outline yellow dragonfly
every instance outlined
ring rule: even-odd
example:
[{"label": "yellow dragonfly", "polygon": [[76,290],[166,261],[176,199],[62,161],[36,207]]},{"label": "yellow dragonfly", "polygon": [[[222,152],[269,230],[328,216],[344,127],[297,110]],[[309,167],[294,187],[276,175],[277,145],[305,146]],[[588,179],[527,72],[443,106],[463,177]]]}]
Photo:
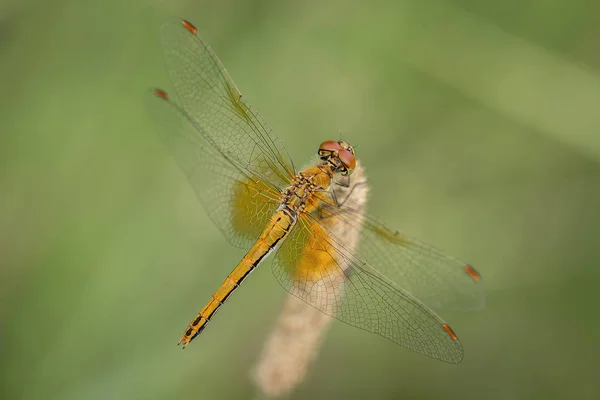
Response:
[{"label": "yellow dragonfly", "polygon": [[[298,172],[282,143],[259,115],[251,109],[211,48],[198,36],[196,27],[186,20],[170,20],[162,26],[161,36],[168,70],[175,92],[174,97],[159,89],[154,89],[149,100],[149,111],[159,127],[160,135],[187,176],[197,196],[212,220],[232,245],[249,250],[186,329],[180,342],[184,347],[203,331],[216,312],[249,274],[270,254],[274,255],[272,270],[277,280],[286,290],[323,312],[351,325],[380,335],[408,349],[448,363],[459,363],[463,357],[463,349],[455,331],[423,302],[434,308],[479,309],[486,304],[482,278],[472,266],[444,254],[435,248],[390,229],[349,201],[350,195],[340,199],[334,188],[350,187],[357,162],[354,148],[344,141],[325,141],[319,146],[316,164]],[[333,219],[356,231],[359,243],[352,247],[328,221]]]}]

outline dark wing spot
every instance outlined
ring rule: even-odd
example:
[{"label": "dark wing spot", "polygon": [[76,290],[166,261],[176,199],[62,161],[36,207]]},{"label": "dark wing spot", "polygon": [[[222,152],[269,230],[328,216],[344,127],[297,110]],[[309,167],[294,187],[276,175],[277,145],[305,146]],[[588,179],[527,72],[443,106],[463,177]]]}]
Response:
[{"label": "dark wing spot", "polygon": [[164,100],[168,100],[168,96],[167,92],[164,91],[160,89],[156,88],[155,90],[154,88],[154,94],[158,97],[162,98]]},{"label": "dark wing spot", "polygon": [[194,35],[197,33],[197,29],[193,24],[188,21],[184,20],[181,21],[181,22],[184,27],[191,33]]},{"label": "dark wing spot", "polygon": [[476,281],[480,281],[481,280],[481,276],[471,265],[467,264],[464,268],[465,272],[474,280]]},{"label": "dark wing spot", "polygon": [[453,340],[457,340],[458,338],[456,334],[454,332],[450,327],[449,325],[445,324],[443,324],[442,327]]}]

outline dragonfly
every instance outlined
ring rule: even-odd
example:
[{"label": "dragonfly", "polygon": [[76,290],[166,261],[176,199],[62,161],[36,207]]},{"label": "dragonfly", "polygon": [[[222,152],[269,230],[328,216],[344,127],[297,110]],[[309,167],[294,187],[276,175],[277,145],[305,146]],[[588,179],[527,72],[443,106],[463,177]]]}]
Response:
[{"label": "dragonfly", "polygon": [[[463,359],[464,351],[456,333],[432,308],[470,310],[483,308],[486,300],[482,277],[473,266],[445,254],[434,247],[389,228],[354,202],[351,195],[339,196],[339,189],[356,188],[360,183],[352,180],[358,162],[355,148],[344,140],[327,140],[320,144],[315,162],[301,171],[297,170],[282,142],[267,124],[247,102],[213,51],[189,21],[174,19],[165,23],[161,30],[162,46],[170,79],[174,89],[173,97],[161,89],[153,89],[148,97],[148,110],[158,127],[159,134],[186,176],[208,215],[232,246],[248,249],[246,254],[187,327],[179,343],[185,347],[204,330],[217,311],[256,267],[269,255],[273,256],[272,273],[284,289],[321,311],[350,325],[379,335],[410,350],[447,363],[458,363]],[[335,225],[351,230],[358,240],[354,247]]]}]

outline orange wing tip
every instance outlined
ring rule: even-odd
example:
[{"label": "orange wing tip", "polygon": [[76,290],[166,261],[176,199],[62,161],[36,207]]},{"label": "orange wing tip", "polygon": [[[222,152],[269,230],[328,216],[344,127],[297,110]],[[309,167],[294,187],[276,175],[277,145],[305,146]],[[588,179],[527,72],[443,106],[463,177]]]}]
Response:
[{"label": "orange wing tip", "polygon": [[442,327],[451,338],[453,340],[458,340],[458,338],[454,331],[452,330],[448,324],[442,324]]},{"label": "orange wing tip", "polygon": [[474,267],[468,264],[464,267],[465,272],[474,280],[476,281],[480,281],[482,277],[481,276],[474,268]]},{"label": "orange wing tip", "polygon": [[160,89],[156,88],[157,89],[153,89],[153,91],[154,95],[163,99],[164,100],[168,100],[168,96],[167,92],[164,91]]},{"label": "orange wing tip", "polygon": [[188,31],[194,35],[197,33],[197,29],[193,24],[186,20],[182,20],[181,23]]}]

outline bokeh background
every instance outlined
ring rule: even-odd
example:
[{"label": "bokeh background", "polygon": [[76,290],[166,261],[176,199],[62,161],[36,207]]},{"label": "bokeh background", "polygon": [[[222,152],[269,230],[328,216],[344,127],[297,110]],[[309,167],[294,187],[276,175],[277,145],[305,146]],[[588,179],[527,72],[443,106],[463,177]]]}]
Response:
[{"label": "bokeh background", "polygon": [[600,2],[581,0],[532,1],[406,0],[385,2],[311,1],[66,1],[4,1],[0,10],[0,399],[255,399],[249,374],[285,297],[265,262],[231,299],[206,332],[183,353],[175,346],[183,329],[244,253],[231,247],[210,222],[182,174],[162,144],[143,106],[148,87],[169,87],[159,41],[159,24],[175,16],[191,20],[219,55],[247,99],[276,130],[298,165],[311,158],[322,140],[341,137],[354,144],[369,174],[372,187],[369,209],[400,230],[431,243],[476,265],[489,287],[489,307],[477,313],[443,315],[460,335],[466,357],[460,365],[447,365],[410,352],[383,339],[335,322],[307,379],[289,399],[401,399],[408,398],[505,399],[600,398],[597,364],[600,348],[598,241],[600,237]]}]

